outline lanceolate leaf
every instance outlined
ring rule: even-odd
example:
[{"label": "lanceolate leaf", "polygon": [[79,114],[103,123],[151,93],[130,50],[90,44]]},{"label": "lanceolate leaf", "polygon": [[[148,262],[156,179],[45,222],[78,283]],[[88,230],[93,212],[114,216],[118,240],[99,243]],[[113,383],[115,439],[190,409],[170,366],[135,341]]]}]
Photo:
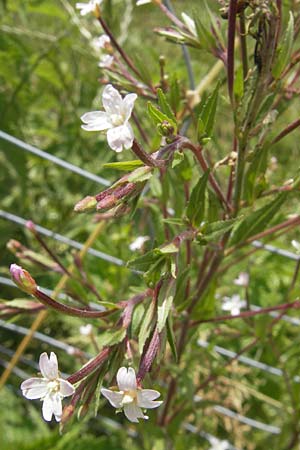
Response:
[{"label": "lanceolate leaf", "polygon": [[294,20],[292,12],[290,11],[290,15],[288,25],[284,35],[284,38],[282,43],[277,54],[275,64],[272,70],[272,73],[275,79],[281,78],[280,77],[287,64],[290,59],[293,44],[294,36]]},{"label": "lanceolate leaf", "polygon": [[176,124],[176,118],[168,102],[164,93],[161,89],[158,89],[157,91],[158,99],[158,103],[160,108],[163,113],[167,115],[170,120]]},{"label": "lanceolate leaf", "polygon": [[267,146],[263,148],[257,149],[250,164],[247,172],[245,178],[244,188],[245,198],[249,204],[253,203],[257,186],[256,182],[259,176],[261,176],[265,173],[267,166],[268,148]]},{"label": "lanceolate leaf", "polygon": [[[173,127],[175,134],[177,129],[176,121],[175,121],[171,119],[165,114],[149,102],[148,103],[148,113],[150,117],[156,126],[162,125],[164,123],[170,124]],[[158,126],[158,130],[159,132],[159,128]]]},{"label": "lanceolate leaf", "polygon": [[173,296],[168,296],[163,302],[161,306],[158,307],[158,318],[157,322],[158,330],[159,334],[163,329],[164,327],[170,311],[173,303]]},{"label": "lanceolate leaf", "polygon": [[240,219],[239,217],[236,218],[222,221],[218,221],[210,223],[206,223],[200,228],[199,233],[197,237],[197,242],[203,245],[207,244],[209,242],[217,241],[220,237],[230,230]]},{"label": "lanceolate leaf", "polygon": [[155,303],[151,302],[145,316],[140,329],[138,340],[139,351],[141,355],[142,354],[145,343],[150,334],[152,328],[155,309]]},{"label": "lanceolate leaf", "polygon": [[209,170],[203,174],[203,175],[199,180],[192,192],[190,198],[187,208],[186,213],[187,216],[193,226],[198,227],[203,219],[205,212],[205,193],[208,179],[209,175]]},{"label": "lanceolate leaf", "polygon": [[102,168],[106,168],[124,171],[130,171],[135,170],[135,169],[144,165],[142,161],[138,160],[134,160],[130,161],[116,162],[103,164]]},{"label": "lanceolate leaf", "polygon": [[288,194],[287,192],[283,192],[278,195],[272,202],[268,203],[264,206],[258,210],[247,216],[237,227],[234,231],[230,241],[230,245],[235,245],[240,242],[245,240],[251,236],[255,235],[264,229],[273,218],[287,198]]},{"label": "lanceolate leaf", "polygon": [[170,313],[169,315],[166,322],[167,337],[173,356],[176,362],[178,359],[177,350],[175,341],[175,337],[173,329],[172,316]]},{"label": "lanceolate leaf", "polygon": [[219,83],[218,83],[215,89],[209,97],[201,109],[199,116],[197,133],[199,142],[203,143],[203,139],[206,139],[211,137],[214,124],[215,117],[218,99]]}]

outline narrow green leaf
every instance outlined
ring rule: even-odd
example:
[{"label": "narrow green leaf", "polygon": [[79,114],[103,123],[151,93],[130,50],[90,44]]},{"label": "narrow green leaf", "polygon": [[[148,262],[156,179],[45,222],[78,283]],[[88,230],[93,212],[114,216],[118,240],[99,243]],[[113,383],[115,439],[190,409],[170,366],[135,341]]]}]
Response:
[{"label": "narrow green leaf", "polygon": [[134,268],[135,269],[144,271],[148,270],[151,265],[155,263],[161,258],[161,254],[154,250],[152,250],[127,262],[127,266],[130,268]]},{"label": "narrow green leaf", "polygon": [[158,127],[164,123],[167,123],[171,125],[174,129],[175,133],[177,129],[176,120],[175,122],[172,120],[165,114],[157,108],[150,103],[152,102],[148,102],[147,109],[148,109],[148,113],[150,117],[157,127],[159,133],[160,132],[160,128]]},{"label": "narrow green leaf", "polygon": [[167,338],[169,344],[175,361],[176,363],[178,360],[177,350],[176,346],[175,337],[173,329],[172,316],[170,313],[169,315],[166,322]]},{"label": "narrow green leaf", "polygon": [[186,301],[186,291],[187,281],[190,274],[190,267],[186,267],[177,277],[175,294],[174,299],[174,304],[177,305],[181,304],[185,299]]},{"label": "narrow green leaf", "polygon": [[157,88],[158,102],[159,106],[161,110],[170,120],[176,124],[177,124],[176,118],[171,108],[163,91],[159,88],[158,90]]},{"label": "narrow green leaf", "polygon": [[240,242],[258,233],[263,230],[266,226],[273,218],[287,198],[288,194],[287,192],[283,192],[278,195],[272,202],[268,203],[261,208],[253,212],[249,215],[236,227],[230,240],[230,245],[235,245]]},{"label": "narrow green leaf", "polygon": [[209,169],[202,176],[194,188],[191,194],[190,199],[186,211],[186,215],[189,220],[193,226],[198,227],[203,219],[205,212],[205,193],[207,185],[209,174]]},{"label": "narrow green leaf", "polygon": [[128,182],[143,182],[149,180],[152,176],[152,168],[145,166],[135,169],[127,178]]},{"label": "narrow green leaf", "polygon": [[218,95],[219,89],[220,84],[218,83],[216,87],[205,103],[201,109],[199,116],[197,133],[199,142],[203,143],[203,139],[211,138],[215,117],[218,99]]},{"label": "narrow green leaf", "polygon": [[172,77],[171,75],[170,83],[170,87],[168,95],[170,105],[172,109],[176,114],[178,110],[180,105],[180,99],[181,101],[180,94],[180,88],[176,73]]},{"label": "narrow green leaf", "polygon": [[142,354],[145,343],[150,334],[153,324],[153,319],[155,310],[155,306],[152,300],[148,308],[141,326],[138,338],[138,345],[140,354]]},{"label": "narrow green leaf", "polygon": [[159,248],[159,252],[162,254],[171,254],[176,253],[180,250],[179,249],[174,243],[170,243],[170,244],[165,245]]},{"label": "narrow green leaf", "polygon": [[238,217],[236,218],[222,221],[218,221],[210,223],[206,223],[201,227],[197,236],[197,242],[202,245],[204,245],[210,242],[216,241],[233,227],[240,219],[242,218]]},{"label": "narrow green leaf", "polygon": [[157,320],[158,332],[161,333],[164,327],[173,303],[173,296],[168,296],[163,302],[161,306],[158,307],[158,318]]},{"label": "narrow green leaf", "polygon": [[267,168],[268,151],[268,147],[266,147],[257,149],[254,154],[251,162],[246,173],[244,183],[244,194],[245,198],[250,205],[253,203],[254,199],[259,192],[258,188],[261,184],[256,181],[264,175]]},{"label": "narrow green leaf", "polygon": [[149,287],[154,287],[157,282],[162,278],[163,271],[165,266],[166,258],[167,257],[161,256],[160,257],[160,258],[148,268],[147,272],[143,274],[143,277],[145,281]]},{"label": "narrow green leaf", "polygon": [[112,346],[121,342],[125,338],[126,334],[126,329],[122,328],[121,328],[117,330],[110,330],[106,331],[100,335],[99,342],[101,348],[108,346]]},{"label": "narrow green leaf", "polygon": [[289,62],[292,50],[294,38],[294,18],[292,13],[290,10],[289,15],[289,20],[287,28],[284,34],[284,38],[282,43],[279,47],[276,57],[275,63],[272,69],[272,73],[275,79],[279,79],[288,62]]},{"label": "narrow green leaf", "polygon": [[133,160],[131,161],[115,162],[111,163],[107,163],[102,165],[103,168],[107,168],[124,171],[131,171],[139,167],[144,165],[142,161],[138,160]]}]

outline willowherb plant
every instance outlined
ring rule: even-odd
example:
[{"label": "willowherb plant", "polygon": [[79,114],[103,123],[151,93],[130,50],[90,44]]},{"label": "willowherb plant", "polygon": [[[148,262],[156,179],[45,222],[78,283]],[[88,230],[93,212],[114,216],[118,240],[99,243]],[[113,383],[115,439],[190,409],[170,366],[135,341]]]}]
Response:
[{"label": "willowherb plant", "polygon": [[[170,23],[167,27],[157,26],[156,33],[172,43],[192,48],[196,66],[205,52],[216,60],[200,86],[187,89],[185,81],[168,74],[166,59],[159,58],[160,79],[153,81],[145,69],[147,54],[143,55],[143,65],[138,63],[120,46],[102,11],[103,0],[77,4],[81,14],[94,13],[105,34],[93,45],[102,55],[100,66],[104,72],[102,102],[97,111],[87,112],[81,117],[83,130],[106,134],[108,148],[118,153],[115,162],[105,165],[109,169],[127,172],[101,193],[86,192],[73,208],[78,213],[97,212],[96,221],[127,221],[136,225],[141,221],[143,235],[129,240],[125,246],[137,254],[127,262],[129,285],[135,273],[134,295],[128,294],[126,300],[121,289],[122,300],[109,297],[109,302],[104,301],[84,270],[79,257],[75,262],[79,272],[74,275],[47,246],[32,223],[29,228],[48,254],[42,257],[16,241],[10,242],[9,248],[22,259],[44,270],[61,272],[96,296],[97,305],[82,305],[78,294],[71,303],[54,299],[43,291],[27,271],[13,263],[10,274],[18,287],[38,300],[46,308],[51,308],[62,314],[93,320],[94,327],[83,328],[82,333],[93,341],[98,353],[64,381],[58,376],[56,360],[55,377],[34,378],[24,382],[21,387],[27,398],[42,398],[48,408],[43,417],[49,421],[53,415],[65,425],[77,409],[84,415],[95,397],[98,409],[100,393],[132,422],[147,418],[142,410],[159,407],[155,426],[169,430],[188,421],[207,426],[204,411],[195,407],[199,394],[212,405],[220,400],[241,412],[246,409],[250,388],[239,401],[235,401],[235,392],[224,378],[225,368],[231,365],[244,353],[264,344],[275,348],[276,326],[284,313],[300,305],[293,295],[299,268],[298,264],[287,290],[282,295],[281,302],[257,309],[251,307],[260,300],[251,296],[251,265],[238,274],[233,270],[239,260],[250,261],[251,252],[242,252],[245,247],[260,239],[272,239],[300,225],[300,216],[294,211],[300,180],[297,170],[274,183],[270,163],[274,146],[300,126],[300,119],[284,124],[285,111],[298,92],[300,50],[294,48],[300,27],[298,2],[290,2],[291,11],[279,0],[225,1],[212,11],[205,2],[206,18],[196,10],[192,17],[182,10],[178,16],[169,8],[169,1],[137,1],[137,6],[158,7]],[[227,362],[204,356],[197,343],[200,336],[207,338],[210,333],[238,339],[237,356]],[[288,420],[291,427],[289,436],[283,436],[280,448],[290,448],[298,442],[299,432],[292,416],[300,411],[295,406]],[[218,161],[216,156],[220,132],[229,134],[227,148],[221,148]],[[227,448],[228,442],[210,438],[212,448]],[[60,411],[62,397],[73,394],[70,404]],[[260,330],[254,316],[267,318]],[[241,443],[241,432],[228,437]],[[141,387],[153,384],[159,386],[159,391]],[[40,310],[40,304],[33,304],[30,312]],[[258,392],[256,398],[267,398],[267,393]],[[242,440],[244,448],[252,448],[251,443]],[[267,313],[281,312],[271,320]],[[265,413],[268,421],[275,420],[274,415]],[[118,387],[109,388],[116,376]],[[186,64],[191,63],[185,52]],[[162,401],[156,401],[161,392]]]}]

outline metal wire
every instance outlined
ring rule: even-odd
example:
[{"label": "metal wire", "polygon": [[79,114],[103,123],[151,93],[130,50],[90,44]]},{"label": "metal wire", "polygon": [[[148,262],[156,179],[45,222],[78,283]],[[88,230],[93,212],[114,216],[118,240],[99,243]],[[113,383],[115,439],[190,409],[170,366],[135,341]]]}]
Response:
[{"label": "metal wire", "polygon": [[[54,232],[46,228],[39,225],[35,225],[36,230],[41,234],[47,236],[65,244],[79,250],[83,249],[83,244],[80,243],[63,235]],[[126,262],[116,257],[112,256],[100,251],[93,248],[89,248],[86,252],[98,258],[109,262],[118,266],[126,266]],[[18,224],[26,227],[27,220],[20,217],[11,213],[1,210],[0,211],[0,218],[2,218]]]},{"label": "metal wire", "polygon": [[[276,376],[283,376],[283,371],[280,369],[266,364],[255,360],[251,358],[241,355],[237,357],[237,353],[233,351],[224,348],[217,345],[211,347],[214,351],[223,356],[230,358],[235,358],[244,364],[252,367],[269,373]],[[198,346],[203,347],[201,348],[206,348],[210,347],[210,343],[199,339],[197,342]],[[300,376],[296,376],[293,378],[296,383],[300,382]]]},{"label": "metal wire", "polygon": [[0,138],[15,145],[25,151],[29,152],[49,161],[83,177],[105,186],[110,186],[111,182],[108,180],[93,174],[83,169],[57,157],[39,149],[38,148],[24,142],[19,139],[4,132],[0,130]]}]

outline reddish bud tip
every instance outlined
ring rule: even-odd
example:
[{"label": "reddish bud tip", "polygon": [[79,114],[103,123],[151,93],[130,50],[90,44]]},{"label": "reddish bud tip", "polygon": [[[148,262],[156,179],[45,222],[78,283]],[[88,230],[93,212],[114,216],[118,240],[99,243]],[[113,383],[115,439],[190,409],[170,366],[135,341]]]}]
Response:
[{"label": "reddish bud tip", "polygon": [[31,276],[28,271],[25,270],[21,267],[16,264],[11,264],[10,269],[10,271],[12,279],[17,286],[23,291],[33,296],[37,288],[37,285],[35,281]]},{"label": "reddish bud tip", "polygon": [[34,223],[30,220],[29,219],[26,223],[26,228],[31,231],[34,232],[36,231],[36,228]]},{"label": "reddish bud tip", "polygon": [[20,242],[14,239],[11,239],[7,242],[6,246],[8,250],[15,254],[17,252],[21,249],[22,245]]}]

